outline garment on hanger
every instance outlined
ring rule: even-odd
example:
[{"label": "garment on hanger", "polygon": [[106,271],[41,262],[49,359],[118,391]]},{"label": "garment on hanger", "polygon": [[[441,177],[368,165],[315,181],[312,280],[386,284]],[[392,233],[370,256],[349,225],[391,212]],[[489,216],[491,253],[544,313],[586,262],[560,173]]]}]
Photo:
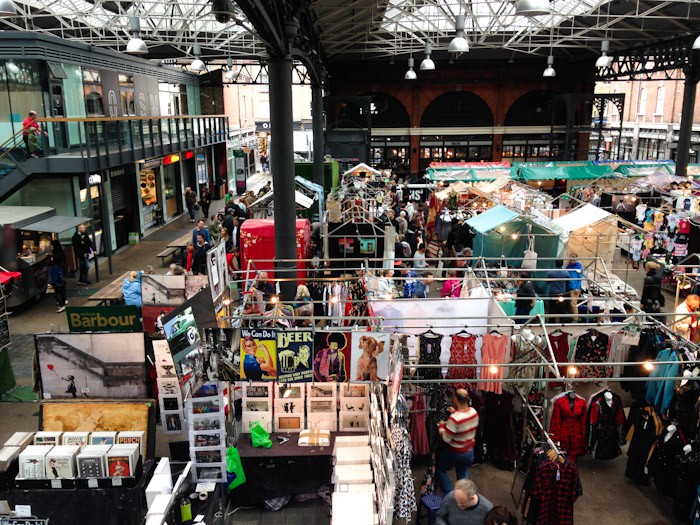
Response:
[{"label": "garment on hanger", "polygon": [[[454,334],[451,340],[449,364],[477,364],[476,357],[476,344],[477,336],[470,334],[465,336],[458,334]],[[476,368],[472,367],[456,368],[449,368],[445,378],[449,379],[476,379]],[[453,388],[466,388],[466,383],[455,383]]]},{"label": "garment on hanger", "polygon": [[506,390],[499,394],[485,392],[485,421],[480,420],[480,426],[484,426],[484,437],[490,461],[499,469],[512,470],[517,459],[516,437],[513,418],[514,406],[514,395]]},{"label": "garment on hanger", "polygon": [[[557,363],[564,363],[568,362],[568,356],[570,348],[569,338],[571,334],[561,331],[556,331],[548,334],[549,341],[553,351]],[[562,382],[550,382],[549,385],[552,388],[560,388],[565,384]],[[561,377],[566,377],[566,372],[565,367],[559,366],[558,369]],[[550,372],[549,377],[554,377],[554,373]]]},{"label": "garment on hanger", "polygon": [[[607,390],[607,389],[591,397],[589,411],[589,451],[593,458],[607,460],[617,458],[621,453],[620,442],[623,438],[622,433],[625,417],[620,396]],[[606,393],[612,398],[609,402],[606,398]]]},{"label": "garment on hanger", "polygon": [[666,496],[673,497],[676,489],[677,481],[677,475],[676,470],[678,458],[687,442],[681,430],[670,425],[665,427],[659,438],[653,453],[650,458],[647,465],[648,471],[655,485],[660,492]]},{"label": "garment on hanger", "polygon": [[410,518],[413,512],[417,512],[417,505],[412,470],[411,472],[412,446],[408,433],[404,425],[394,421],[391,426],[391,433],[393,444],[394,467],[396,484],[394,498],[394,515],[399,518]]},{"label": "garment on hanger", "polygon": [[647,205],[643,203],[639,203],[635,208],[636,212],[636,218],[638,223],[640,224],[644,221],[646,217]]},{"label": "garment on hanger", "polygon": [[553,461],[542,452],[535,452],[533,456],[531,467],[527,475],[524,487],[525,495],[523,502],[522,513],[528,523],[539,525],[574,525],[573,505],[578,497],[582,494],[580,481],[576,465],[569,461],[564,460],[563,462]]},{"label": "garment on hanger", "polygon": [[499,394],[502,393],[502,384],[499,380],[503,378],[503,368],[497,365],[505,363],[510,337],[505,334],[484,334],[482,337],[482,344],[481,353],[483,365],[494,365],[494,368],[487,366],[481,368],[480,375],[481,380],[478,384],[478,389]]},{"label": "garment on hanger", "polygon": [[673,498],[674,500],[673,515],[680,521],[684,523],[688,521],[693,504],[693,500],[697,498],[697,488],[700,483],[700,446],[697,442],[692,445],[691,453],[685,454],[681,454],[676,465],[677,481]]},{"label": "garment on hanger", "polygon": [[686,436],[691,439],[695,436],[697,431],[699,422],[698,411],[700,407],[700,386],[697,381],[689,381],[684,385],[679,385],[676,389],[676,394],[671,413],[671,419],[676,420],[678,425]]},{"label": "garment on hanger", "polygon": [[586,418],[586,403],[585,399],[575,394],[573,398],[568,394],[558,398],[553,405],[549,433],[553,441],[560,443],[563,449],[567,451],[571,460],[574,462],[576,457],[585,454]]},{"label": "garment on hanger", "polygon": [[[647,328],[642,330],[638,344],[631,347],[629,352],[628,359],[629,362],[642,363],[649,360],[653,360],[665,344],[666,338],[665,334],[660,330],[653,328]],[[622,381],[621,385],[624,390],[629,391],[633,399],[640,401],[644,401],[646,393],[644,381]],[[636,364],[634,365],[625,365],[623,372],[623,377],[647,377],[649,373],[642,364]]]},{"label": "garment on hanger", "polygon": [[653,452],[656,445],[658,436],[663,432],[663,425],[653,406],[647,405],[641,402],[636,402],[630,410],[628,421],[630,427],[626,438],[629,443],[627,454],[628,458],[625,472],[625,476],[644,486],[648,483],[648,477],[646,471],[646,465]]},{"label": "garment on hanger", "polygon": [[[434,333],[432,331],[419,335],[419,364],[440,365],[441,343],[443,335]],[[432,368],[418,368],[415,373],[415,379],[442,379],[442,372],[440,367],[436,366]]]},{"label": "garment on hanger", "polygon": [[[608,361],[608,350],[609,336],[594,329],[589,329],[578,337],[573,361],[581,363],[603,363]],[[593,367],[579,366],[579,377],[596,377],[603,378],[611,376],[609,367],[603,367],[599,366]]]},{"label": "garment on hanger", "polygon": [[[653,404],[658,414],[663,415],[669,410],[674,397],[675,381],[671,380],[662,381],[657,380],[646,382],[646,393],[645,400],[650,403]],[[655,360],[660,362],[671,361],[675,361],[675,364],[656,364],[648,377],[678,377],[680,373],[680,366],[678,354],[674,349],[666,349],[659,352]]]},{"label": "garment on hanger", "polygon": [[418,455],[426,455],[430,453],[426,424],[425,412],[426,408],[425,398],[422,393],[416,393],[413,397],[412,411],[410,423],[410,437],[413,449],[413,454]]}]

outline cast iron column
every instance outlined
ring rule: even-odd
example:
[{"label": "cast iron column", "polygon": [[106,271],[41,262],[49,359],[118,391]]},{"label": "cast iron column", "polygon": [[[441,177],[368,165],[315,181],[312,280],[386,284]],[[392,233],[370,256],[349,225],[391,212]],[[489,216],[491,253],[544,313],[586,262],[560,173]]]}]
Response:
[{"label": "cast iron column", "polygon": [[321,84],[314,84],[312,87],[312,120],[313,142],[313,182],[323,187],[324,185],[324,130],[323,107],[323,89]]},{"label": "cast iron column", "polygon": [[679,137],[676,156],[676,175],[681,176],[686,176],[689,157],[690,144],[696,93],[700,70],[697,65],[692,64],[684,68],[685,77],[684,90]]},{"label": "cast iron column", "polygon": [[273,192],[275,243],[275,278],[280,280],[281,299],[285,301],[293,301],[296,291],[296,258],[296,229],[293,137],[292,92],[292,60],[290,56],[270,58],[269,64],[270,112],[271,139],[270,151]]}]

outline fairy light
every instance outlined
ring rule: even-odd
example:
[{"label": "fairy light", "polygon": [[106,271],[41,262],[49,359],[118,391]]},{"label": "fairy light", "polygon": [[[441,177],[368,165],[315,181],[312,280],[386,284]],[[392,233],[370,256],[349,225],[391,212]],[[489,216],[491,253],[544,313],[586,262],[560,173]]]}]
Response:
[{"label": "fairy light", "polygon": [[337,304],[339,300],[337,296],[333,296],[330,301],[332,305],[333,304]]},{"label": "fairy light", "polygon": [[489,372],[492,374],[496,374],[499,372],[499,368],[497,366],[493,365],[489,367]]},{"label": "fairy light", "polygon": [[565,300],[563,296],[559,296],[558,298],[558,302],[562,303]]},{"label": "fairy light", "polygon": [[271,304],[277,304],[279,302],[279,298],[276,296],[271,296],[270,301]]},{"label": "fairy light", "polygon": [[517,233],[513,233],[511,236],[511,237],[513,240],[517,240],[518,239],[518,235]]},{"label": "fairy light", "polygon": [[231,300],[229,299],[224,299],[222,302],[223,305],[225,306],[229,306],[231,304]]},{"label": "fairy light", "polygon": [[578,373],[578,371],[577,367],[573,366],[570,366],[567,368],[567,372],[568,376],[572,377],[577,375]]},{"label": "fairy light", "polygon": [[649,372],[653,370],[654,369],[654,365],[650,360],[649,362],[648,360],[643,363],[643,368],[644,370]]},{"label": "fairy light", "polygon": [[506,228],[505,226],[500,226],[499,231],[501,232],[505,232]]}]

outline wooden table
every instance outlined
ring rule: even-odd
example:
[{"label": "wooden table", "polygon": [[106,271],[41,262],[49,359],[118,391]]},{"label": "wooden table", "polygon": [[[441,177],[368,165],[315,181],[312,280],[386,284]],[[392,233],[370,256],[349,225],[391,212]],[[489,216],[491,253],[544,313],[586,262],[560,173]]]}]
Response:
[{"label": "wooden table", "polygon": [[172,248],[179,248],[183,251],[186,247],[188,242],[192,242],[192,231],[189,232],[174,240],[168,243],[167,247]]},{"label": "wooden table", "polygon": [[129,278],[131,271],[127,271],[121,276],[110,283],[89,297],[86,306],[97,306],[107,304],[120,304],[123,299],[123,293],[122,286],[125,278]]}]

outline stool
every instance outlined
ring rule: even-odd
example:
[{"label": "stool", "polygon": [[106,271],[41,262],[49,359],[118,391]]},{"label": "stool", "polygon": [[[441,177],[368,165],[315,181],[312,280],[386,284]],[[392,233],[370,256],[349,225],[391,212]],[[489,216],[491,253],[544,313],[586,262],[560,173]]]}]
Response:
[{"label": "stool", "polygon": [[436,493],[426,495],[421,498],[416,518],[416,525],[420,522],[421,510],[424,506],[428,512],[428,525],[435,525],[437,512],[441,505],[443,498]]}]

